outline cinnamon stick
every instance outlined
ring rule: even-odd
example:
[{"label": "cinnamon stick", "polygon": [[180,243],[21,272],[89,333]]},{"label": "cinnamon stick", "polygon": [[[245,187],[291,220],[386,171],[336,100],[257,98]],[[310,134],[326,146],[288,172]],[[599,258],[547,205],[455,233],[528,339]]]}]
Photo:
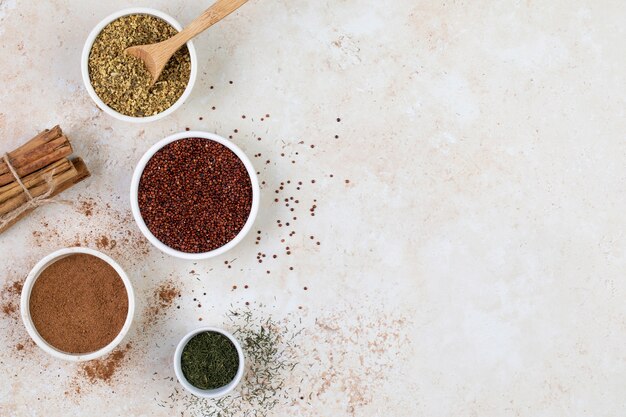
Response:
[{"label": "cinnamon stick", "polygon": [[[72,148],[67,137],[62,134],[62,130],[58,125],[53,128],[42,132],[26,143],[8,154],[9,161],[20,177],[24,177],[54,162],[71,154]],[[4,160],[0,160],[0,186],[7,184],[15,180]]]},{"label": "cinnamon stick", "polygon": [[46,129],[38,134],[33,138],[24,144],[17,148],[12,152],[16,154],[25,153],[37,147],[43,142],[47,141],[46,138],[55,138],[61,136],[62,131],[59,125],[57,125],[51,129]]},{"label": "cinnamon stick", "polygon": [[[46,184],[47,176],[57,177],[66,171],[74,168],[67,158],[64,158],[48,166],[25,177],[21,178],[21,180],[24,185],[34,197],[32,190],[37,186]],[[12,198],[19,197],[27,198],[22,187],[15,181],[14,181],[6,185],[0,187],[0,204],[4,203]],[[0,208],[0,215],[4,214]]]},{"label": "cinnamon stick", "polygon": [[[55,196],[77,183],[89,177],[90,174],[84,162],[81,158],[75,158],[68,161],[71,167],[62,173],[56,176],[56,184],[50,195],[50,198]],[[21,213],[15,218],[2,227],[0,225],[0,233],[2,233],[28,214],[36,208],[31,208]],[[29,187],[29,191],[33,197],[40,196],[47,192],[49,185],[42,186],[38,185],[31,190]],[[1,206],[0,212],[8,208],[10,204],[14,205],[11,201],[19,197],[11,198]],[[27,198],[24,193],[23,198]]]}]

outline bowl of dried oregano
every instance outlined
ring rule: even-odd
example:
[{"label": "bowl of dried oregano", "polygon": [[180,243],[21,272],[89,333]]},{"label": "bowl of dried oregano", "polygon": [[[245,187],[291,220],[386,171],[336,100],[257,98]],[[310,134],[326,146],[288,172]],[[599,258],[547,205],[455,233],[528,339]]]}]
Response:
[{"label": "bowl of dried oregano", "polygon": [[158,80],[153,84],[149,73],[141,60],[125,53],[125,49],[130,46],[160,42],[173,36],[183,29],[180,23],[165,13],[151,8],[130,8],[119,11],[104,18],[92,31],[86,40],[82,55],[81,69],[83,80],[88,93],[99,108],[117,119],[130,122],[149,122],[163,118],[179,108],[191,93],[197,74],[197,57],[195,49],[191,41],[175,53],[166,66]]}]

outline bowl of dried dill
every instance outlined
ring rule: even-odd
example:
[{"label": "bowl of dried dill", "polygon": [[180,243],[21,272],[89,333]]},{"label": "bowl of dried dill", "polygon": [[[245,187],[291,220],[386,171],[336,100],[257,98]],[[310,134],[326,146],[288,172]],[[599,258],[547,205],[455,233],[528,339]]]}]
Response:
[{"label": "bowl of dried dill", "polygon": [[125,53],[126,47],[159,42],[169,38],[183,29],[180,23],[172,17],[158,10],[147,8],[129,8],[114,13],[106,17],[91,31],[84,45],[81,60],[81,71],[84,84],[89,95],[99,108],[116,119],[129,122],[148,122],[160,119],[170,114],[182,105],[191,93],[196,79],[198,62],[195,49],[191,41],[175,53],[166,66],[158,80],[153,84],[150,74],[141,60]]},{"label": "bowl of dried dill", "polygon": [[186,390],[199,397],[208,398],[221,398],[234,390],[242,379],[244,370],[244,359],[243,350],[239,342],[230,332],[214,327],[203,327],[194,330],[183,337],[177,346],[174,357],[174,366],[176,377]]}]

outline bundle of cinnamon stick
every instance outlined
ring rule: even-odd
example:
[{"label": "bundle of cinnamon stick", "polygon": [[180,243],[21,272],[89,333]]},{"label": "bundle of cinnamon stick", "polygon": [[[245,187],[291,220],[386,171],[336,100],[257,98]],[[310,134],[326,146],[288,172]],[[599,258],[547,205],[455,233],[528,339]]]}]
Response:
[{"label": "bundle of cinnamon stick", "polygon": [[[58,125],[53,128],[42,132],[20,147],[0,157],[0,234],[37,207],[51,198],[75,184],[90,176],[88,169],[81,158],[67,158],[73,151],[69,140]],[[9,161],[11,166],[7,165],[5,158]],[[17,175],[22,184],[16,179]]]}]

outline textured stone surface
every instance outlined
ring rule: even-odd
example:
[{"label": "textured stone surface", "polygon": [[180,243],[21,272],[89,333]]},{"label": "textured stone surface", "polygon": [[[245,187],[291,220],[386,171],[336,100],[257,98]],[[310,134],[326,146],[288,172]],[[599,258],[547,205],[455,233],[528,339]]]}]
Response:
[{"label": "textured stone surface", "polygon": [[[301,328],[298,368],[288,377],[289,401],[273,410],[273,415],[398,416],[488,416],[621,415],[626,407],[625,310],[626,224],[624,194],[626,187],[626,56],[624,48],[626,9],[622,1],[500,1],[446,2],[400,0],[388,2],[349,1],[255,0],[196,40],[200,63],[198,83],[188,102],[170,117],[145,126],[116,122],[94,106],[81,84],[79,60],[87,33],[105,15],[131,5],[122,1],[93,2],[0,0],[0,54],[2,85],[0,92],[1,150],[12,149],[42,129],[60,123],[92,170],[93,178],[62,195],[77,204],[44,207],[1,236],[0,415],[88,415],[171,416],[185,411],[184,397],[170,404],[167,398],[179,388],[169,361],[179,337],[196,326],[210,324],[228,327],[224,312],[247,302],[261,315],[271,315]],[[252,233],[232,253],[196,264],[169,258],[148,245],[131,219],[128,192],[133,165],[151,144],[186,127],[228,135],[249,154],[264,181],[260,213]],[[48,252],[77,243],[100,249],[114,257],[129,273],[137,291],[137,317],[126,340],[132,347],[116,356],[120,364],[110,381],[88,381],[81,366],[57,362],[30,343],[15,308],[20,279]],[[159,0],[144,4],[170,13],[186,25],[208,4]],[[172,305],[155,303],[152,294],[168,281],[182,292]],[[299,199],[285,208],[283,198]]]}]

